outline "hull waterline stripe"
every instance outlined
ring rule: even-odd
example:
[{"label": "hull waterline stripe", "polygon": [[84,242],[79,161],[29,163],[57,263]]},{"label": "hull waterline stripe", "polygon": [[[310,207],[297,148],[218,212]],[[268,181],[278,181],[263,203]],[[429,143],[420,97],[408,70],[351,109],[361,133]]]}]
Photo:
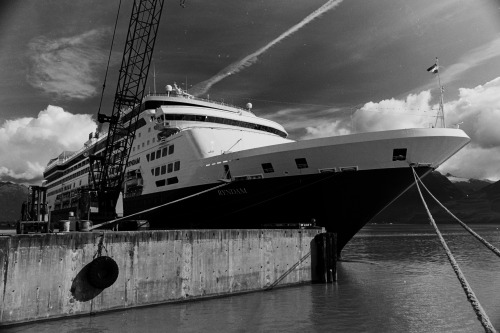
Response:
[{"label": "hull waterline stripe", "polygon": [[133,216],[148,212],[162,207],[182,201],[202,194],[209,192],[214,190],[228,185],[230,183],[225,183],[218,186],[199,192],[170,202],[154,207],[138,212],[119,218],[98,224],[89,228],[89,231],[93,230],[102,226],[117,222]]}]

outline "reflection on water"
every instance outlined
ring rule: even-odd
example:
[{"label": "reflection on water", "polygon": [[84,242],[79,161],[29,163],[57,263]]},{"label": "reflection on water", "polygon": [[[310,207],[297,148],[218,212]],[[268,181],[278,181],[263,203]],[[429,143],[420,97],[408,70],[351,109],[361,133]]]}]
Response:
[{"label": "reflection on water", "polygon": [[[376,225],[365,227],[346,247],[343,252],[344,261],[338,263],[338,282],[333,285],[307,285],[195,302],[170,304],[85,317],[53,321],[4,329],[5,332],[241,332],[477,332],[483,331],[431,227],[427,226]],[[447,225],[440,227],[450,248],[494,326],[500,330],[500,259],[488,250],[459,226]],[[500,226],[473,226],[475,230],[495,246],[500,247]]]}]

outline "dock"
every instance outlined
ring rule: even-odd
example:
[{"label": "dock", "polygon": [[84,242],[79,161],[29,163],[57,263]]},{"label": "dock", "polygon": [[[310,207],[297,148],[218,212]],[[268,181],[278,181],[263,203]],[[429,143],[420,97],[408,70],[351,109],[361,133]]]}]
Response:
[{"label": "dock", "polygon": [[[82,316],[103,312],[173,302],[185,301],[259,291],[317,281],[332,282],[336,279],[335,263],[335,238],[319,229],[219,229],[215,230],[168,230],[117,232],[108,231],[31,234],[0,236],[0,293],[2,300],[0,311],[0,327],[71,316]],[[95,282],[96,276],[102,280]]]}]

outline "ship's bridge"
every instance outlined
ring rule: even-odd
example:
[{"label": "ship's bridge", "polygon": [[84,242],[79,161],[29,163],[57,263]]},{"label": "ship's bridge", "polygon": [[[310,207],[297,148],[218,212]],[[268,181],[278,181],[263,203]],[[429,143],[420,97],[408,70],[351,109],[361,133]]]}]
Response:
[{"label": "ship's bridge", "polygon": [[125,123],[131,120],[138,112],[142,113],[147,111],[147,114],[143,114],[140,118],[154,117],[157,123],[156,129],[162,131],[168,130],[173,132],[180,130],[179,125],[187,125],[192,122],[228,125],[238,127],[270,133],[285,138],[289,135],[282,126],[272,121],[257,116],[251,111],[252,107],[252,103],[247,103],[246,108],[236,106],[213,100],[200,98],[194,96],[181,89],[174,84],[174,86],[166,85],[166,93],[150,93],[145,96],[141,104],[136,106],[133,110],[126,111],[122,117],[120,122]]},{"label": "ship's bridge", "polygon": [[228,111],[224,110],[208,109],[203,106],[186,108],[180,108],[163,105],[155,110],[154,114],[157,124],[154,129],[160,130],[175,127],[178,122],[195,122],[202,123],[219,124],[232,126],[261,131],[277,135],[286,139],[288,135],[282,126],[272,121],[258,117],[253,114]]}]

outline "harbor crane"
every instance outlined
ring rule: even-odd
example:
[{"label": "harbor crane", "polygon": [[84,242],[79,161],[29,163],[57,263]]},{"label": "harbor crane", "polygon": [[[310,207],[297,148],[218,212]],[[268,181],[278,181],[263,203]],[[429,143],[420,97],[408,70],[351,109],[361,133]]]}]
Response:
[{"label": "harbor crane", "polygon": [[[109,124],[105,146],[102,152],[89,155],[90,165],[90,191],[97,193],[98,213],[92,216],[94,220],[101,221],[114,218],[116,204],[123,184],[126,165],[129,157],[137,126],[137,122],[141,111],[140,105],[143,98],[161,16],[164,0],[134,0],[121,66],[119,70],[119,76],[111,115],[105,115],[99,111],[97,116],[100,128],[105,122]],[[126,110],[132,110],[127,118],[122,118]]]}]

